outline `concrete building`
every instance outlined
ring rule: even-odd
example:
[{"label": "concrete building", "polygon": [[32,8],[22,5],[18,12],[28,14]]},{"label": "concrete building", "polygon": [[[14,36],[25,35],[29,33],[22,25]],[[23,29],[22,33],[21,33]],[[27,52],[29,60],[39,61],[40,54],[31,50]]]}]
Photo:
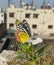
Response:
[{"label": "concrete building", "polygon": [[3,23],[4,23],[4,13],[3,9],[0,8],[0,24]]},{"label": "concrete building", "polygon": [[40,9],[30,9],[32,8],[29,9],[25,7],[26,8],[18,8],[12,5],[8,8],[7,9],[7,30],[11,29],[16,30],[17,28],[16,24],[17,26],[16,21],[16,20],[20,20],[21,22],[25,19],[29,24],[32,32],[34,36],[35,35],[42,36],[44,37],[49,36],[54,36],[54,8],[50,8],[50,6],[48,9],[48,6],[45,6],[45,8],[43,7]]}]

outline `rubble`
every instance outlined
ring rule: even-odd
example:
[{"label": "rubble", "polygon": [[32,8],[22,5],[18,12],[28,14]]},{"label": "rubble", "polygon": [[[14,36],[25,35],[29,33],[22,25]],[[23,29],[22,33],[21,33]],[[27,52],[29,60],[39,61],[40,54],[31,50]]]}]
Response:
[{"label": "rubble", "polygon": [[10,62],[12,58],[13,59],[15,52],[16,51],[12,51],[4,50],[0,53],[0,65],[8,65],[7,63],[9,60]]}]

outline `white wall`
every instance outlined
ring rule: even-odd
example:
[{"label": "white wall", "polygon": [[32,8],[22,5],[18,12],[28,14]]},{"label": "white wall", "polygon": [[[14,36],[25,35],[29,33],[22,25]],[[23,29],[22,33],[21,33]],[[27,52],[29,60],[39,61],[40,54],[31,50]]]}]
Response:
[{"label": "white wall", "polygon": [[[50,9],[51,10],[47,9],[37,9],[36,11],[32,10],[28,10],[17,8],[8,8],[7,11],[7,29],[9,29],[9,23],[14,23],[14,25],[13,29],[16,29],[16,24],[15,23],[16,19],[23,21],[23,19],[27,20],[27,21],[30,25],[30,27],[32,31],[32,32],[37,33],[40,35],[50,35],[48,34],[53,33],[54,35],[54,12]],[[9,16],[9,12],[14,12],[15,13],[14,18],[10,18]],[[31,15],[31,17],[29,18],[25,18],[25,14],[28,13],[32,14]],[[38,18],[33,18],[33,14],[35,13],[38,13],[39,14]],[[32,25],[35,24],[37,25],[37,28],[35,29],[32,28]],[[48,29],[48,25],[53,25],[53,29]],[[20,11],[21,11],[21,12],[20,13]]]}]

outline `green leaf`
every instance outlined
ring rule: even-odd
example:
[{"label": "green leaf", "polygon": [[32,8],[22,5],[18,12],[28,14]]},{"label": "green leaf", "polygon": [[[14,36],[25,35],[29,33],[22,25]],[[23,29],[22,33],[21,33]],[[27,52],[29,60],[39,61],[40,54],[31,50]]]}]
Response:
[{"label": "green leaf", "polygon": [[16,52],[16,58],[19,59],[23,59],[24,58],[24,54],[22,50],[20,50]]},{"label": "green leaf", "polygon": [[34,60],[39,59],[37,58],[42,56],[44,52],[41,53],[34,56]]},{"label": "green leaf", "polygon": [[34,46],[34,49],[37,49],[38,48],[38,44],[32,46]]},{"label": "green leaf", "polygon": [[16,56],[16,59],[25,59],[25,57],[21,55]]},{"label": "green leaf", "polygon": [[36,62],[32,61],[33,62],[28,61],[26,65],[36,65]]},{"label": "green leaf", "polygon": [[34,47],[31,43],[30,49],[29,47],[30,52],[33,52],[34,48]]},{"label": "green leaf", "polygon": [[22,50],[18,50],[16,53],[17,55],[18,53],[18,55],[23,53],[23,51]]},{"label": "green leaf", "polygon": [[20,46],[23,51],[26,52],[31,52],[29,51],[30,47],[28,44],[27,44],[21,44]]},{"label": "green leaf", "polygon": [[34,53],[37,54],[37,56],[41,56],[43,54],[44,50],[48,45],[45,46],[41,48],[36,52]]}]

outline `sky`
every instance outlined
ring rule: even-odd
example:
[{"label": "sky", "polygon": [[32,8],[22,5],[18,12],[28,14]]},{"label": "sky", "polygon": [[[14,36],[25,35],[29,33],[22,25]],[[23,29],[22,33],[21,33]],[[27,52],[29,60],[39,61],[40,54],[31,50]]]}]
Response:
[{"label": "sky", "polygon": [[[0,8],[7,8],[8,6],[8,0],[0,0]],[[43,1],[44,0],[34,0],[34,3],[38,9],[41,5],[42,5]],[[20,4],[20,0],[11,0],[11,3],[17,6],[18,8]],[[45,0],[47,5],[48,1],[51,6],[54,4],[54,0]],[[30,0],[21,0],[26,3],[30,3],[32,1]]]}]

